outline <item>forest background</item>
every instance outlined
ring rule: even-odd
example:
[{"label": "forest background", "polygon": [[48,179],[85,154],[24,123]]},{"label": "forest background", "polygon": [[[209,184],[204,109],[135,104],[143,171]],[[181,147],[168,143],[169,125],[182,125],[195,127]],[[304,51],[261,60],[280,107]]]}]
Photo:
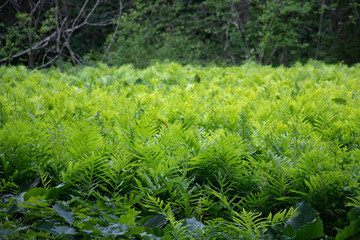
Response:
[{"label": "forest background", "polygon": [[136,67],[146,67],[154,61],[162,61],[167,60],[185,64],[189,63],[202,65],[212,63],[220,65],[236,65],[250,60],[262,64],[275,66],[280,65],[289,66],[296,62],[305,62],[309,59],[321,60],[327,63],[342,62],[351,65],[360,61],[360,3],[355,0],[309,0],[305,1],[289,0],[247,0],[227,1],[205,0],[94,0],[90,1],[62,0],[2,0],[0,6],[0,64],[24,64],[31,68],[41,68],[57,64],[61,70],[67,65],[92,64],[101,61],[111,65],[132,64]]}]

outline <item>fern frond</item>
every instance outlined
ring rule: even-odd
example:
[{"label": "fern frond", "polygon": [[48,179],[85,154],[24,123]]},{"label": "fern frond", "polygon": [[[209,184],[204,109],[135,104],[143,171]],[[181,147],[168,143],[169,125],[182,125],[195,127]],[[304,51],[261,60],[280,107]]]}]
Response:
[{"label": "fern frond", "polygon": [[319,191],[324,187],[324,183],[326,182],[326,176],[321,176],[318,174],[310,176],[310,177],[309,181],[306,180],[304,181],[306,185],[309,189],[309,194],[312,195]]},{"label": "fern frond", "polygon": [[19,186],[14,183],[6,181],[5,179],[1,179],[0,186],[0,191],[1,195],[4,195],[9,193],[12,194],[18,193],[19,189]]},{"label": "fern frond", "polygon": [[164,216],[168,216],[168,214],[172,215],[172,213],[170,203],[166,203],[162,200],[160,198],[152,197],[151,195],[147,195],[144,205],[147,209],[147,210],[151,211],[155,213],[163,214]]},{"label": "fern frond", "polygon": [[68,168],[66,172],[62,175],[63,181],[71,181],[75,183],[80,183],[80,189],[85,193],[88,198],[93,192],[101,189],[107,192],[110,192],[106,187],[108,177],[108,173],[109,169],[107,164],[108,160],[106,157],[95,155],[97,154],[91,154],[91,155],[83,157],[80,161],[73,164],[73,162],[69,162]]},{"label": "fern frond", "polygon": [[267,219],[267,221],[272,225],[273,225],[277,224],[281,222],[284,222],[296,216],[298,213],[296,209],[291,208],[289,209],[285,209],[282,211],[280,211],[274,215],[273,216],[271,212],[268,216]]},{"label": "fern frond", "polygon": [[131,178],[135,176],[134,170],[139,164],[132,162],[132,156],[130,152],[125,151],[120,154],[112,155],[109,162],[109,168],[107,172],[107,175],[102,178],[105,183],[106,181],[106,187],[104,187],[104,190],[111,194],[113,198],[117,197],[121,193],[126,192],[131,186]]},{"label": "fern frond", "polygon": [[233,218],[234,222],[240,227],[247,230],[251,230],[258,231],[258,228],[259,230],[260,226],[265,228],[266,218],[261,217],[262,213],[248,212],[243,208],[243,210],[239,213],[235,212],[235,216]]},{"label": "fern frond", "polygon": [[243,203],[242,201],[241,205],[246,207],[250,209],[254,209],[263,210],[267,209],[268,203],[268,196],[266,192],[264,191],[260,191],[262,192],[251,193],[242,199]]},{"label": "fern frond", "polygon": [[190,179],[187,178],[183,176],[179,177],[173,181],[174,187],[174,191],[170,192],[171,196],[171,200],[173,200],[173,204],[172,205],[179,209],[184,213],[185,217],[191,217],[195,210],[200,216],[202,211],[201,207],[202,201],[201,202],[201,197],[199,193],[197,193],[198,189],[197,186],[193,186],[194,178]]},{"label": "fern frond", "polygon": [[196,179],[203,184],[209,182],[214,186],[219,185],[217,180],[219,173],[223,176],[226,176],[230,182],[236,184],[238,188],[249,186],[247,181],[250,181],[249,164],[245,159],[247,154],[245,145],[240,136],[231,134],[227,135],[223,134],[219,134],[220,138],[215,138],[212,142],[208,143],[198,155],[192,159],[191,163],[193,167],[192,168],[195,174]]},{"label": "fern frond", "polygon": [[347,199],[351,201],[347,203],[346,202],[346,206],[351,207],[360,208],[360,196],[356,197],[352,198],[350,197]]},{"label": "fern frond", "polygon": [[141,170],[143,171],[138,171],[138,173],[139,179],[135,177],[135,180],[137,184],[138,190],[139,188],[141,194],[151,194],[149,195],[160,197],[164,199],[170,197],[172,191],[174,186],[173,187],[172,179],[165,175],[165,176],[160,173],[158,173],[152,174],[145,170]]},{"label": "fern frond", "polygon": [[135,151],[134,155],[139,159],[143,161],[150,166],[155,166],[159,165],[161,161],[165,158],[164,152],[157,145],[153,144],[152,145],[148,144],[144,144],[136,142],[134,144],[134,151]]},{"label": "fern frond", "polygon": [[[102,186],[107,173],[108,169],[106,165],[107,160],[105,157],[101,157],[94,155],[90,155],[83,163],[83,170],[80,176],[80,182],[82,183],[86,190],[85,191],[89,197],[90,193],[91,195],[91,192]],[[103,186],[102,189],[104,189]]]},{"label": "fern frond", "polygon": [[329,111],[325,111],[322,115],[315,119],[313,124],[315,131],[319,132],[320,133],[326,138],[335,138],[338,133],[340,130],[339,128],[335,128],[334,124],[333,124],[337,118],[337,116],[336,114]]},{"label": "fern frond", "polygon": [[99,150],[103,147],[105,143],[99,127],[93,124],[89,124],[88,122],[84,121],[82,122],[75,122],[70,125],[71,129],[69,129],[69,135],[67,139],[68,145],[68,151],[70,152],[73,159],[77,159]]},{"label": "fern frond", "polygon": [[50,178],[48,173],[43,170],[39,167],[38,168],[38,173],[40,177],[42,185],[45,187],[43,188],[49,189],[50,187],[51,182],[51,178]]},{"label": "fern frond", "polygon": [[144,204],[144,206],[150,211],[163,215],[169,222],[170,226],[172,230],[171,232],[173,239],[183,239],[187,235],[188,231],[185,226],[182,225],[183,220],[177,221],[176,220],[174,214],[175,210],[173,210],[172,211],[170,201],[169,203],[165,203],[164,201],[159,198],[155,198],[149,195],[148,194]]},{"label": "fern frond", "polygon": [[221,193],[214,190],[209,187],[207,187],[207,192],[213,195],[219,199],[221,204],[228,210],[231,215],[233,215],[235,213],[232,208],[231,203],[227,198],[226,196]]}]

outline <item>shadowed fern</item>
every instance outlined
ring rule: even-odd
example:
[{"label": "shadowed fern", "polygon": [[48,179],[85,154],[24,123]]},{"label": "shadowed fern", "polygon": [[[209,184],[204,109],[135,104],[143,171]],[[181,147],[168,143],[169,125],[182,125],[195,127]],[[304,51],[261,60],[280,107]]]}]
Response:
[{"label": "shadowed fern", "polygon": [[93,154],[82,158],[78,162],[74,163],[70,161],[66,172],[62,174],[62,180],[65,182],[70,181],[76,184],[80,184],[78,189],[88,198],[95,192],[103,191],[107,192],[108,191],[104,185],[107,179],[109,169],[107,164],[108,160],[107,158]]}]

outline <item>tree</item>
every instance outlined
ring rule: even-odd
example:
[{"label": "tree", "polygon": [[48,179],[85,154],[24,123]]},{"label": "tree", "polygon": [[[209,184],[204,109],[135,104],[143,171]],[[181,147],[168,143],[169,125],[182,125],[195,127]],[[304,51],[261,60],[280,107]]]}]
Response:
[{"label": "tree", "polygon": [[[80,2],[75,0],[39,0],[36,2],[31,0],[27,1],[7,1],[1,7],[4,11],[1,21],[1,41],[4,47],[1,50],[0,63],[23,63],[27,60],[28,66],[36,65],[40,68],[45,67],[57,61],[61,70],[63,69],[63,59],[69,59],[75,66],[83,62],[81,54],[76,53],[90,47],[86,44],[77,44],[74,40],[77,36],[77,41],[84,41],[87,39],[78,37],[84,36],[87,32],[91,32],[94,38],[109,34],[112,30],[111,26],[118,26],[119,20],[115,21],[113,19],[119,19],[124,8],[130,5],[131,1],[125,3],[121,0],[117,1],[110,1],[101,0]],[[100,34],[93,29],[97,27],[101,31],[105,30],[104,34]],[[101,44],[102,45],[105,38],[103,37]],[[92,47],[99,45],[97,42]],[[75,50],[73,45],[77,46]]]}]

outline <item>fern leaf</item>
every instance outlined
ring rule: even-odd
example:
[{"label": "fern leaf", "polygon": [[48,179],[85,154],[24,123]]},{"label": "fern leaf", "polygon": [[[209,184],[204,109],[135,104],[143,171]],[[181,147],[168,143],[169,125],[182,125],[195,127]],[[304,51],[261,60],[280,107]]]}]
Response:
[{"label": "fern leaf", "polygon": [[47,173],[39,167],[38,168],[38,173],[40,177],[42,183],[44,187],[44,188],[49,189],[50,187],[51,179],[49,177],[48,173]]},{"label": "fern leaf", "polygon": [[261,213],[249,212],[248,212],[243,208],[241,212],[239,213],[235,212],[235,216],[233,218],[234,222],[238,224],[239,226],[240,227],[246,230],[251,230],[258,231],[260,227],[265,227],[266,222],[266,218],[261,217]]},{"label": "fern leaf", "polygon": [[347,203],[346,202],[346,206],[351,207],[360,208],[360,196],[352,198],[351,197],[347,198],[351,201]]},{"label": "fern leaf", "polygon": [[278,223],[287,221],[288,220],[297,215],[299,213],[295,210],[297,209],[289,208],[291,209],[285,209],[282,211],[280,211],[273,216],[272,217],[272,213],[269,214],[267,218],[267,221],[272,225],[278,224]]}]

